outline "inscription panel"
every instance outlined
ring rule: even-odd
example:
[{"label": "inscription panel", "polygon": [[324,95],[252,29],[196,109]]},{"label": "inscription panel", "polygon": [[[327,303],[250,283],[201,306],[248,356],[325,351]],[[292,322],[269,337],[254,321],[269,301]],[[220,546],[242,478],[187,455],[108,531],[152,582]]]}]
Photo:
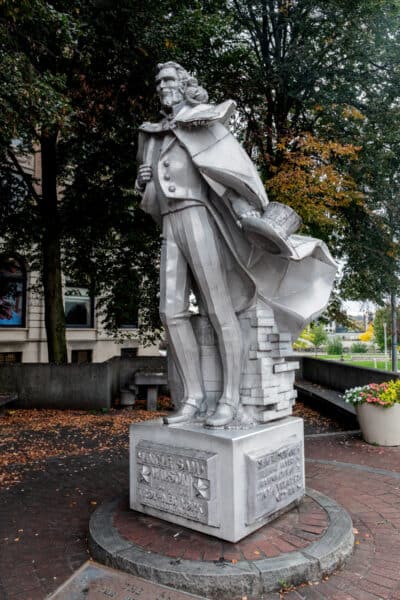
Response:
[{"label": "inscription panel", "polygon": [[246,464],[248,488],[247,493],[247,523],[251,524],[283,508],[294,501],[301,498],[305,492],[305,487],[303,463],[303,443],[300,441],[280,447],[275,450],[250,453],[246,455]]},{"label": "inscription panel", "polygon": [[137,444],[135,453],[137,478],[136,483],[137,487],[136,498],[142,504],[157,510],[173,514],[208,525],[218,527],[220,523],[218,511],[217,484],[217,468],[218,456],[214,453],[184,448],[179,448],[164,444],[158,444],[145,440]]}]

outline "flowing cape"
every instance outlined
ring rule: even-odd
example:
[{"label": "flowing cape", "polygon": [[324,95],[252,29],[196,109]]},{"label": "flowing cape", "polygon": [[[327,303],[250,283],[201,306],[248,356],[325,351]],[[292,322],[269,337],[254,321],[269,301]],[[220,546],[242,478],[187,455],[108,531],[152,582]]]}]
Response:
[{"label": "flowing cape", "polygon": [[[294,339],[308,323],[316,318],[327,306],[338,267],[324,242],[318,239],[294,234],[289,239],[294,249],[293,256],[289,258],[271,254],[255,246],[248,241],[237,223],[230,201],[232,190],[254,207],[263,211],[269,202],[266,193],[256,169],[251,160],[233,135],[226,129],[225,124],[235,107],[233,100],[216,106],[210,105],[186,106],[178,113],[172,123],[171,131],[185,148],[211,189],[207,202],[207,207],[213,216],[220,235],[224,263],[228,273],[227,277],[233,304],[237,312],[244,310],[252,304],[257,296],[273,309],[280,332],[290,332]],[[140,129],[138,160],[142,162],[148,162],[152,151],[152,137],[166,130],[161,123],[144,123]],[[142,199],[141,208],[151,214],[159,223],[160,217],[154,185],[150,182],[147,186]]]}]

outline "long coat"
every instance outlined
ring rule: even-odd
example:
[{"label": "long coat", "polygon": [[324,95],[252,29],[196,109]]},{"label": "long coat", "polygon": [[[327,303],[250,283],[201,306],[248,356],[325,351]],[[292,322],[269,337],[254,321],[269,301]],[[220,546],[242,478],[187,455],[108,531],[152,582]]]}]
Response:
[{"label": "long coat", "polygon": [[[232,189],[252,206],[262,211],[269,204],[266,192],[255,167],[246,153],[225,125],[236,106],[232,100],[216,106],[210,105],[184,106],[171,122],[144,123],[140,129],[138,161],[152,164],[153,138],[169,128],[184,147],[211,189],[207,203],[207,207],[213,216],[223,241],[224,261],[227,271],[232,301],[237,313],[251,306],[257,295],[273,309],[280,332],[290,332],[294,337],[326,308],[332,289],[337,266],[324,242],[314,238],[297,235],[290,236],[289,241],[294,249],[291,258],[271,254],[253,245],[245,236],[238,224],[229,199],[229,193]],[[146,187],[140,207],[153,216],[156,221],[161,221],[154,185],[150,182]]]}]

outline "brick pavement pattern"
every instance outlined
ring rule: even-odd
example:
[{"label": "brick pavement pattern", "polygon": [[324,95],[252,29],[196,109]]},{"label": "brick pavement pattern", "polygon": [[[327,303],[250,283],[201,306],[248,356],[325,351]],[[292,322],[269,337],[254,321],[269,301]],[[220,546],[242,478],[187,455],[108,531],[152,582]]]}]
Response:
[{"label": "brick pavement pattern", "polygon": [[235,544],[218,540],[209,536],[155,518],[131,511],[126,500],[121,503],[114,517],[114,526],[122,537],[143,549],[170,557],[196,561],[256,561],[296,551],[321,538],[328,526],[328,519],[325,510],[309,496],[300,506],[283,515],[272,523],[265,526]]},{"label": "brick pavement pattern", "polygon": [[[43,600],[88,559],[87,534],[90,513],[102,502],[124,492],[128,486],[128,452],[120,451],[105,453],[95,450],[87,456],[50,459],[42,464],[42,468],[25,473],[22,481],[2,491],[0,499],[0,600]],[[306,438],[306,464],[307,484],[337,501],[347,509],[353,519],[356,541],[354,554],[345,567],[322,582],[302,585],[295,589],[266,595],[263,600],[373,600],[400,600],[400,448],[379,448],[367,445],[355,436]],[[288,531],[276,539],[287,540]],[[311,530],[311,535],[319,535]]]},{"label": "brick pavement pattern", "polygon": [[0,503],[0,600],[42,600],[53,591],[89,558],[87,546],[87,534],[90,515],[102,501],[126,490],[128,478],[128,462],[125,456],[118,455],[109,456],[100,453],[79,457],[48,460],[44,470],[35,471],[26,476],[24,481],[2,492]]}]

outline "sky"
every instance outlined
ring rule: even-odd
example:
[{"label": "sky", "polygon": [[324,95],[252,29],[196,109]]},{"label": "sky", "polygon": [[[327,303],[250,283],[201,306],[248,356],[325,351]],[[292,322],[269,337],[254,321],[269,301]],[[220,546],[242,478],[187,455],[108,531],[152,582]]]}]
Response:
[{"label": "sky", "polygon": [[368,301],[364,302],[352,301],[343,301],[342,306],[348,315],[354,316],[365,313],[366,311],[371,312],[375,312],[375,308],[373,303]]}]

